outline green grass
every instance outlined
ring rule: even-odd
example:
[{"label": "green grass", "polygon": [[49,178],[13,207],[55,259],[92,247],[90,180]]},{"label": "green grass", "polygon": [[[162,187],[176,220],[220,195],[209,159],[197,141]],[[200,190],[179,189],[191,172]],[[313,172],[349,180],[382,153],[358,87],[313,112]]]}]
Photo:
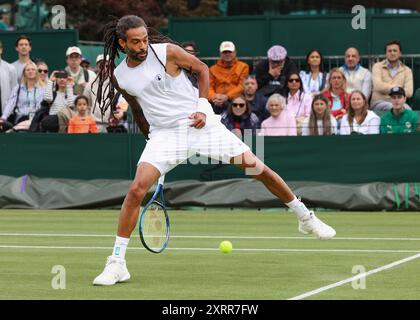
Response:
[{"label": "green grass", "polygon": [[[170,211],[172,237],[167,250],[161,254],[152,254],[142,249],[137,229],[133,235],[126,258],[128,267],[132,277],[129,282],[110,287],[96,287],[91,284],[94,277],[102,271],[107,256],[112,252],[119,211],[97,210],[0,210],[0,299],[179,299],[183,300],[212,299],[287,299],[353,276],[352,267],[360,264],[368,271],[416,254],[420,251],[420,212],[396,213],[374,212],[321,212],[317,215],[337,229],[337,238],[329,241],[321,241],[298,234],[296,217],[291,213],[267,211],[220,211]],[[366,289],[355,290],[349,283],[307,298],[310,299],[420,299],[420,278],[418,274],[420,258],[366,277]],[[54,276],[51,272],[54,265],[63,265],[66,271],[66,290],[54,290],[51,285]],[[231,254],[222,254],[216,249],[222,240],[230,240],[235,248]],[[363,240],[359,238],[409,238],[413,240]],[[68,236],[44,236],[27,234],[68,234]],[[282,238],[234,238],[241,237],[286,237]],[[105,236],[82,237],[74,234]],[[202,238],[175,237],[188,235]],[[77,248],[47,248],[56,246]],[[10,248],[10,246],[26,246],[23,248]],[[382,252],[372,250],[390,250]]]}]

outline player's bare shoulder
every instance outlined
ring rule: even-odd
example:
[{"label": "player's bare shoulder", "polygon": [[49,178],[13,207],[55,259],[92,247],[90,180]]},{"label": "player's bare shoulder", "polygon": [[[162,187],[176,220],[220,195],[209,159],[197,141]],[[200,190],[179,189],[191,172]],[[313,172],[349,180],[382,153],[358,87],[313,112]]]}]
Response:
[{"label": "player's bare shoulder", "polygon": [[182,68],[180,61],[182,61],[182,55],[184,50],[180,47],[176,45],[169,43],[168,42],[166,49],[166,72],[173,76],[177,76]]}]

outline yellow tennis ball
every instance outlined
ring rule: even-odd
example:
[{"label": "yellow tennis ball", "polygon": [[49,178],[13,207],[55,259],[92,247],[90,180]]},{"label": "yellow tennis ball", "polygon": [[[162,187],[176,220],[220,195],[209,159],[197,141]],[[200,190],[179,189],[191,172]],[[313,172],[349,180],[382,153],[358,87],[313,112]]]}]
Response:
[{"label": "yellow tennis ball", "polygon": [[220,251],[223,253],[230,253],[232,250],[233,249],[232,244],[230,241],[222,241],[219,246]]}]

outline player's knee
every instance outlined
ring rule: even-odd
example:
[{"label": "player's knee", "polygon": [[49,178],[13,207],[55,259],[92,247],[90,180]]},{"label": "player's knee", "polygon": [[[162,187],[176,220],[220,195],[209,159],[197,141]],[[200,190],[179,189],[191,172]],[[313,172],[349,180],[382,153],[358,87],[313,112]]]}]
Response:
[{"label": "player's knee", "polygon": [[264,166],[259,167],[255,169],[255,173],[254,178],[257,180],[261,181],[266,180],[266,179],[271,177],[271,171],[268,167],[264,165]]},{"label": "player's knee", "polygon": [[143,184],[139,183],[133,183],[130,188],[128,194],[130,197],[131,198],[136,200],[137,201],[141,201],[144,197],[146,194],[148,190]]},{"label": "player's knee", "polygon": [[266,168],[265,164],[261,161],[254,157],[253,159],[250,159],[242,164],[242,168],[245,169],[245,174],[254,178],[258,178],[258,177],[263,175],[266,174]]}]

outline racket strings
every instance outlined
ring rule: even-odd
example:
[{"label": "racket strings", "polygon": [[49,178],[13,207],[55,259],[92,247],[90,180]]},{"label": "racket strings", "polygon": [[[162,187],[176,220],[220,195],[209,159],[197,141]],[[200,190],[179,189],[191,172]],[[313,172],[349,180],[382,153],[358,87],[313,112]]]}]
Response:
[{"label": "racket strings", "polygon": [[144,220],[144,229],[143,233],[144,239],[148,247],[155,250],[160,250],[164,245],[166,241],[167,233],[167,226],[165,213],[162,207],[156,204],[152,204],[147,211]]}]

